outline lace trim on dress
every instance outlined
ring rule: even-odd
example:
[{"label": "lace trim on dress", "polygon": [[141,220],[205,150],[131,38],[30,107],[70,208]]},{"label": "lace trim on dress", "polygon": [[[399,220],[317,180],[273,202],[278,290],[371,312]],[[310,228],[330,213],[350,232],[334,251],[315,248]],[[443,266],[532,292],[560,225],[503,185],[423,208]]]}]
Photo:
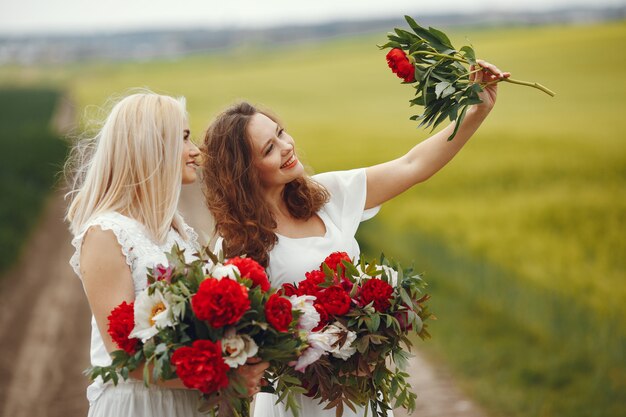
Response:
[{"label": "lace trim on dress", "polygon": [[130,219],[115,212],[101,214],[86,224],[82,232],[72,239],[72,244],[75,248],[75,252],[70,259],[70,264],[78,277],[82,279],[80,272],[80,258],[83,240],[86,233],[91,226],[98,226],[103,230],[110,230],[114,233],[126,260],[127,265],[130,267],[131,271],[135,270],[137,259],[133,251],[134,247],[134,243],[130,237],[133,229],[137,229]]},{"label": "lace trim on dress", "polygon": [[189,226],[181,216],[182,225],[188,238],[187,242],[195,249],[199,248],[198,240],[199,242],[199,236],[197,232],[190,226]]}]

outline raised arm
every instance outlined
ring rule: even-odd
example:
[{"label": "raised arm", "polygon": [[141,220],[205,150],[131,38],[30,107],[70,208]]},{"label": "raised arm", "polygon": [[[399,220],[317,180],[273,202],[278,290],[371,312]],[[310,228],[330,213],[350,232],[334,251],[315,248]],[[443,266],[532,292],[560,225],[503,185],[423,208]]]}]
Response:
[{"label": "raised arm", "polygon": [[472,106],[467,113],[453,140],[447,140],[454,130],[454,123],[413,147],[409,152],[397,159],[367,168],[367,189],[366,208],[371,208],[381,204],[400,194],[416,184],[425,181],[446,165],[468,141],[485,119],[495,104],[497,93],[497,79],[510,77],[510,73],[504,73],[493,65],[482,61],[478,63],[485,69],[474,75],[473,81],[479,83],[488,83],[480,96],[483,102],[479,105]]}]

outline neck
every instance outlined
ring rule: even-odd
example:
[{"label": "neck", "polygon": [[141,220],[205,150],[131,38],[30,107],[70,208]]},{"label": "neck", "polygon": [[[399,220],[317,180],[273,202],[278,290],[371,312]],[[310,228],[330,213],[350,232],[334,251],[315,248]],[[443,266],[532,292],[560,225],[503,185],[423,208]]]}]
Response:
[{"label": "neck", "polygon": [[271,189],[265,189],[265,199],[271,211],[277,220],[282,217],[289,217],[291,216],[288,209],[286,204],[283,198],[283,194],[285,187],[283,186],[285,185]]}]

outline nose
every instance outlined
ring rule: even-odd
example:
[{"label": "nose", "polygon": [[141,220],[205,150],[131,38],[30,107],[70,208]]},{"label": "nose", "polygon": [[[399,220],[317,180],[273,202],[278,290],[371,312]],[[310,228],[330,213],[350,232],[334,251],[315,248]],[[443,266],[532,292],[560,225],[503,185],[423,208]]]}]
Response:
[{"label": "nose", "polygon": [[288,141],[281,141],[281,155],[284,156],[285,156],[290,153],[293,149],[294,148],[294,144]]},{"label": "nose", "polygon": [[195,157],[199,155],[200,153],[200,151],[196,144],[190,141],[191,149],[190,147],[189,154],[190,156]]}]

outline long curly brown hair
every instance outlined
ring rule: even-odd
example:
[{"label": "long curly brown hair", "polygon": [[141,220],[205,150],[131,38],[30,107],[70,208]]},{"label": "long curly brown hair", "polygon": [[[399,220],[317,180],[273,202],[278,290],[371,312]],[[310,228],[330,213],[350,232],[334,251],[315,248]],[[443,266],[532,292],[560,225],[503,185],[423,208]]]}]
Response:
[{"label": "long curly brown hair", "polygon": [[[278,119],[271,113],[258,109],[245,101],[234,105],[224,111],[211,123],[206,132],[202,148],[203,156],[203,179],[204,193],[208,207],[214,216],[215,230],[224,240],[223,244],[224,256],[229,257],[245,254],[267,267],[269,259],[269,253],[278,240],[275,232],[277,222],[264,197],[264,192],[257,172],[253,165],[253,151],[247,128],[252,117],[259,112],[279,124]],[[294,218],[306,220],[313,216],[329,199],[329,193],[324,187],[305,175],[287,184],[284,189],[282,196],[290,213]]]}]

